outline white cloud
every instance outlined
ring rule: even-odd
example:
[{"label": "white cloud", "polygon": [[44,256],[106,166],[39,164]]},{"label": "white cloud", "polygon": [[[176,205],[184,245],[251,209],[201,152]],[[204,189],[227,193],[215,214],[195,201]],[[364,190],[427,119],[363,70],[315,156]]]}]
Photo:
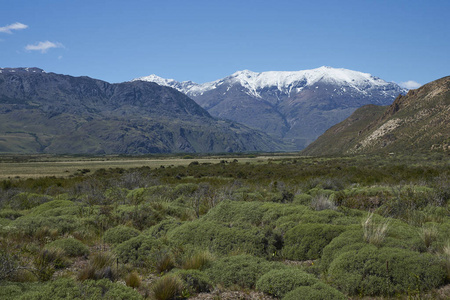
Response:
[{"label": "white cloud", "polygon": [[423,85],[417,82],[413,81],[409,80],[411,81],[402,82],[398,84],[403,88],[410,89],[416,89]]},{"label": "white cloud", "polygon": [[20,30],[28,28],[28,26],[24,24],[18,22],[2,27],[0,27],[0,32],[11,34],[13,30]]},{"label": "white cloud", "polygon": [[37,44],[33,45],[27,45],[25,48],[26,50],[31,51],[41,51],[41,53],[46,53],[49,49],[54,48],[63,48],[64,46],[60,43],[57,42],[55,43],[48,41],[44,41],[46,42],[38,42]]}]

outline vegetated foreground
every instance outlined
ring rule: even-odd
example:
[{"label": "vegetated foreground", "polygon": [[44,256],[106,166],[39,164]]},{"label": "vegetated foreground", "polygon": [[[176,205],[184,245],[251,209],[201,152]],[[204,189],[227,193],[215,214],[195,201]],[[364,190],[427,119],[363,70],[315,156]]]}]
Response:
[{"label": "vegetated foreground", "polygon": [[448,299],[450,275],[450,156],[436,153],[431,156],[380,156],[329,158],[278,158],[254,163],[231,160],[214,163],[190,162],[188,166],[146,167],[126,169],[119,168],[103,169],[67,178],[50,177],[6,180],[0,181],[0,299],[212,299],[344,299],[364,297],[414,297],[426,299]]}]

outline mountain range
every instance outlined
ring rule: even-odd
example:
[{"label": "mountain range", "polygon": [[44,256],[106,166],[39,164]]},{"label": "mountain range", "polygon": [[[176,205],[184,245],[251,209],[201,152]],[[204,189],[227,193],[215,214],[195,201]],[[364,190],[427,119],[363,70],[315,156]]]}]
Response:
[{"label": "mountain range", "polygon": [[285,150],[283,143],[277,141],[265,134],[232,121],[217,120],[186,95],[174,89],[149,82],[138,81],[113,84],[87,77],[76,77],[46,72],[37,68],[0,68],[0,153],[67,153],[106,154],[121,153],[132,154],[182,152],[232,152],[255,151],[276,151]]},{"label": "mountain range", "polygon": [[305,149],[302,153],[308,155],[338,155],[380,153],[408,153],[438,151],[450,151],[450,76],[429,83],[415,90],[411,90],[405,95],[399,95],[390,106],[380,106],[370,105],[364,106],[357,110],[348,118],[342,122],[332,127]]},{"label": "mountain range", "polygon": [[202,84],[198,84],[191,81],[178,82],[171,79],[165,79],[154,75],[138,78],[132,81],[145,81],[154,82],[160,85],[173,87],[193,99],[213,116],[238,122],[267,133],[273,137],[294,145],[294,149],[300,150],[313,141],[330,127],[350,116],[356,109],[367,104],[390,105],[399,94],[405,94],[407,90],[394,83],[385,81],[369,74],[345,69],[339,69],[328,67],[321,67],[316,69],[290,72],[286,71],[274,71],[258,73],[246,70],[237,72],[222,79]]}]

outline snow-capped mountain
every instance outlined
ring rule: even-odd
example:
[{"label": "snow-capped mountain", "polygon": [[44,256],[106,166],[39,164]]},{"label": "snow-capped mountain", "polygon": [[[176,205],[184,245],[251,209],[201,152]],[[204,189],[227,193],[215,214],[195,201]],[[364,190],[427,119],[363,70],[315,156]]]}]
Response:
[{"label": "snow-capped mountain", "polygon": [[207,110],[214,116],[234,120],[264,131],[277,137],[291,140],[299,150],[304,147],[333,125],[343,120],[359,107],[366,104],[389,105],[399,94],[403,94],[407,91],[394,83],[385,81],[370,74],[350,70],[327,67],[322,67],[311,70],[295,71],[271,71],[258,73],[247,70],[237,72],[227,77],[209,83],[199,84],[190,81],[178,82],[172,79],[165,79],[154,75],[138,78],[134,80],[149,81],[174,88],[186,94]]}]

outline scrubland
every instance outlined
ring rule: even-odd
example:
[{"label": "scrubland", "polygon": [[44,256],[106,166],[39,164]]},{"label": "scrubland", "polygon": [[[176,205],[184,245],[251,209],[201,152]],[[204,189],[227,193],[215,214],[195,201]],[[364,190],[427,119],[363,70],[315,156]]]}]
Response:
[{"label": "scrubland", "polygon": [[269,158],[230,157],[208,161],[200,157],[188,157],[188,163],[138,167],[134,164],[92,169],[82,168],[63,177],[53,176],[34,178],[13,177],[0,181],[0,299],[224,299],[231,291],[239,299],[387,299],[448,299],[450,278],[450,156],[444,153],[409,156],[291,157],[276,156]]}]

